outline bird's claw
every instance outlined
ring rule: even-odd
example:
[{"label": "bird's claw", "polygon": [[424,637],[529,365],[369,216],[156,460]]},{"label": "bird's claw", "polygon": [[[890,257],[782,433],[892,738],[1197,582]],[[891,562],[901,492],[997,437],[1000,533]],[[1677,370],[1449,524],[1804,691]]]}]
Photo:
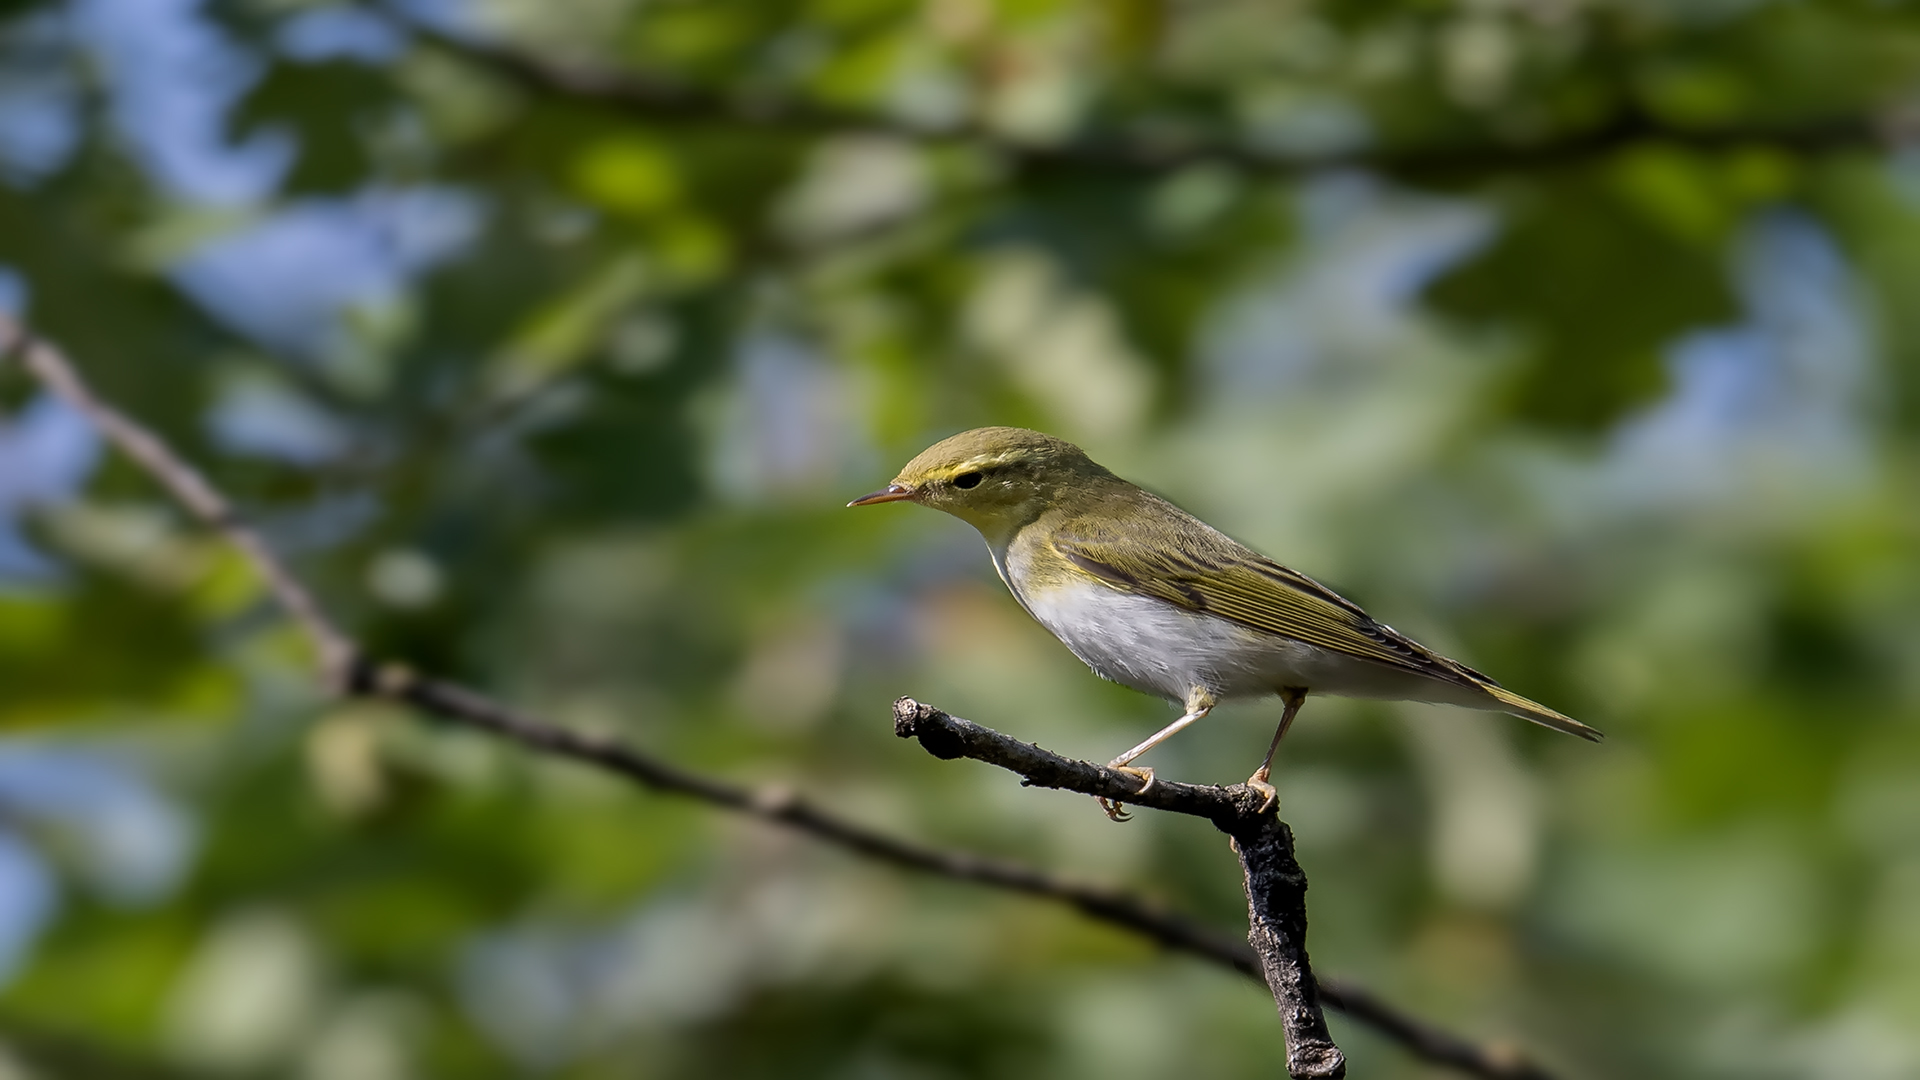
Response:
[{"label": "bird's claw", "polygon": [[1264,814],[1277,807],[1278,799],[1277,789],[1270,783],[1264,769],[1248,779],[1246,786],[1264,796],[1264,800],[1255,813]]},{"label": "bird's claw", "polygon": [[[1154,770],[1149,767],[1135,767],[1123,765],[1108,765],[1113,770],[1141,777],[1143,783],[1135,795],[1145,794],[1153,785],[1155,778]],[[1118,822],[1130,820],[1131,816],[1124,809],[1122,803],[1102,797],[1096,797],[1099,804],[1110,820]]]}]

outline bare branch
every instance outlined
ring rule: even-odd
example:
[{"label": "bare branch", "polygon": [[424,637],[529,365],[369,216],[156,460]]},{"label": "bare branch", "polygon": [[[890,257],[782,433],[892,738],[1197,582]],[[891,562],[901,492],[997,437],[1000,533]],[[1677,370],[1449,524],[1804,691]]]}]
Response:
[{"label": "bare branch", "polygon": [[[1246,872],[1252,909],[1256,875],[1264,880],[1260,888],[1303,895],[1306,882],[1293,858],[1291,834],[1240,843],[1241,832],[1265,828],[1286,831],[1275,815],[1255,813],[1264,798],[1245,785],[1204,786],[1157,780],[1145,794],[1138,794],[1139,778],[1089,762],[1071,760],[905,697],[894,705],[896,736],[917,739],[928,752],[943,759],[970,758],[1014,771],[1028,784],[1073,791],[1139,806],[1204,817],[1232,836]],[[1553,1080],[1553,1075],[1512,1046],[1481,1046],[1421,1022],[1385,1004],[1370,991],[1342,980],[1320,980],[1316,986],[1320,1001],[1392,1037],[1422,1059],[1490,1080]],[[1286,943],[1270,943],[1256,954],[1243,945],[1202,930],[1198,940],[1182,936],[1189,923],[1171,935],[1096,911],[1071,894],[1075,887],[1055,882],[1034,894],[1065,900],[1101,919],[1134,927],[1168,947],[1206,957],[1272,983],[1272,974],[1262,968],[1267,956],[1286,949]],[[1284,923],[1278,930],[1304,936],[1304,908],[1296,928]],[[1286,990],[1293,999],[1304,998],[1309,991],[1297,982]],[[1268,909],[1284,906],[1270,899]]]},{"label": "bare branch", "polygon": [[[1066,904],[1092,918],[1138,933],[1164,946],[1258,977],[1262,969],[1253,949],[1126,892],[1062,878],[1015,862],[933,848],[878,832],[814,808],[788,788],[740,786],[682,769],[613,739],[582,733],[511,708],[467,687],[415,673],[404,665],[371,663],[260,535],[246,525],[208,480],[153,432],[101,399],[59,348],[28,333],[17,320],[0,313],[0,361],[18,354],[35,379],[88,416],[106,438],[206,525],[226,538],[262,578],[278,603],[310,639],[335,692],[407,703],[428,716],[625,777],[641,787],[690,798],[787,827],[893,865]],[[1321,984],[1318,996],[1423,1058],[1489,1080],[1552,1080],[1516,1054],[1484,1049],[1382,1004],[1370,994],[1345,984]],[[1120,774],[1088,780],[1080,769],[1109,772],[1027,748],[1074,768],[1060,776],[1115,787],[1098,789],[1140,806],[1160,806],[1163,799],[1208,817],[1252,810],[1243,787],[1215,788],[1166,783],[1152,801],[1131,794],[1138,781]],[[980,733],[1018,748],[1028,745],[949,716],[951,731]],[[943,744],[935,734],[934,745],[969,746],[965,738]]]},{"label": "bare branch", "polygon": [[1759,146],[1797,155],[1882,147],[1912,138],[1912,124],[1874,110],[1770,122],[1749,122],[1707,127],[1677,126],[1628,108],[1595,125],[1532,139],[1364,148],[1313,154],[1280,154],[1229,141],[1182,135],[1082,137],[1056,143],[1024,142],[974,122],[930,125],[788,97],[749,96],[649,79],[638,74],[553,61],[504,45],[445,34],[394,11],[388,12],[419,38],[531,92],[581,102],[624,113],[649,123],[739,127],[808,135],[880,134],[930,145],[972,145],[993,151],[1019,170],[1159,175],[1199,164],[1221,164],[1273,176],[1358,168],[1414,179],[1460,179],[1552,168],[1595,158],[1638,143],[1663,143],[1712,152]]},{"label": "bare branch", "polygon": [[1115,802],[1206,818],[1230,834],[1240,821],[1253,818],[1264,798],[1245,786],[1207,786],[1157,780],[1142,794],[1139,776],[1091,763],[1067,758],[905,697],[894,703],[895,735],[915,739],[933,756],[948,760],[964,757],[998,766],[1023,776],[1025,785],[1073,791]]},{"label": "bare branch", "polygon": [[1347,1071],[1344,1056],[1331,1039],[1322,1010],[1317,981],[1312,973],[1305,942],[1307,927],[1305,896],[1309,884],[1295,857],[1290,826],[1269,812],[1232,834],[1232,845],[1241,862],[1249,912],[1249,939],[1260,959],[1263,978],[1272,993],[1286,1032],[1289,1074],[1295,1078],[1343,1077]]},{"label": "bare branch", "polygon": [[103,435],[167,490],[185,508],[207,526],[221,533],[262,577],[278,604],[308,637],[326,682],[335,687],[343,680],[353,661],[354,647],[297,577],[281,562],[257,531],[243,521],[220,493],[153,432],[99,398],[60,351],[50,343],[27,333],[16,320],[0,313],[0,336],[17,352],[24,367],[46,388],[87,417]]},{"label": "bare branch", "polygon": [[1155,780],[1142,792],[1139,776],[1061,756],[904,697],[894,704],[896,736],[916,739],[931,753],[946,760],[966,756],[1022,775],[1025,784],[1075,791],[1104,799],[1206,818],[1230,837],[1241,862],[1249,911],[1249,939],[1286,1030],[1289,1075],[1297,1078],[1345,1076],[1345,1060],[1328,1033],[1305,944],[1307,879],[1294,857],[1292,831],[1273,812],[1261,813],[1264,797],[1243,784],[1230,787],[1202,786]]}]

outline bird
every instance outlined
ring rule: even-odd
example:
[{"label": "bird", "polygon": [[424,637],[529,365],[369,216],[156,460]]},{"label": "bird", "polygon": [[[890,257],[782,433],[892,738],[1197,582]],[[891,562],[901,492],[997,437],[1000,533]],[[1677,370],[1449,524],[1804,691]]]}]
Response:
[{"label": "bird", "polygon": [[[909,461],[886,487],[850,501],[849,507],[908,501],[945,512],[973,526],[986,541],[995,570],[1020,606],[1101,677],[1182,705],[1181,716],[1107,764],[1141,779],[1140,795],[1153,787],[1154,771],[1133,762],[1208,714],[1222,701],[1278,695],[1284,708],[1264,759],[1246,784],[1264,797],[1259,813],[1278,806],[1270,772],[1276,751],[1309,694],[1439,703],[1511,714],[1597,743],[1600,731],[1502,687],[1492,679],[1403,635],[1318,581],[1261,555],[1160,497],[1112,473],[1071,442],[1037,431],[1001,426],[970,429],[935,443]],[[1110,818],[1125,819],[1118,804],[1101,800]]]}]

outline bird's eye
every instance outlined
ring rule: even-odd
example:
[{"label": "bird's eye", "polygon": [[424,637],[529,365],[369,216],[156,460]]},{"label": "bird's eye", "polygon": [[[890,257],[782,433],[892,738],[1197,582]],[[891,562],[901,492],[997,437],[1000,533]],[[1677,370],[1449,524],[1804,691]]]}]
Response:
[{"label": "bird's eye", "polygon": [[975,471],[961,474],[955,477],[952,482],[955,487],[963,490],[975,488],[982,482],[983,477],[980,472]]}]

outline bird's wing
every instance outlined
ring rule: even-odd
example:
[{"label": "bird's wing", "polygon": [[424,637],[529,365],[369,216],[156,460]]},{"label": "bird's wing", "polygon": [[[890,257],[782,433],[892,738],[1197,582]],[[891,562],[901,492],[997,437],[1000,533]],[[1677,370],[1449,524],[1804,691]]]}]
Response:
[{"label": "bird's wing", "polygon": [[1113,587],[1162,600],[1188,610],[1217,616],[1255,629],[1442,681],[1483,688],[1497,685],[1489,678],[1436,654],[1368,616],[1360,608],[1309,577],[1277,564],[1209,529],[1204,538],[1188,534],[1178,546],[1146,543],[1138,539],[1079,530],[1055,534],[1052,547],[1070,564]]}]

